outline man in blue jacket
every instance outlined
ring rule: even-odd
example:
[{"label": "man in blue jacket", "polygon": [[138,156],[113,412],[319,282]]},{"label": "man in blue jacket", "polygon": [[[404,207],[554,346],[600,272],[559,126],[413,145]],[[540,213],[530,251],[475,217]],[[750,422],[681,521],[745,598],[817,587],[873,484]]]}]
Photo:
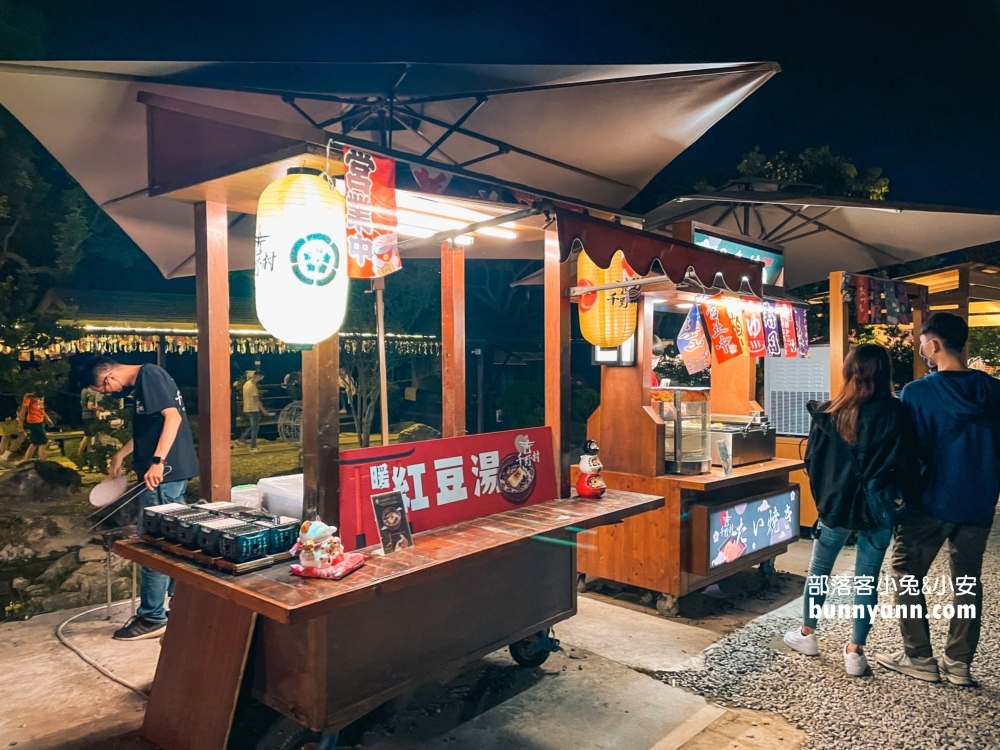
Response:
[{"label": "man in blue jacket", "polygon": [[[918,604],[920,616],[900,618],[904,650],[893,654],[876,654],[876,660],[885,667],[922,680],[937,682],[943,677],[956,686],[976,686],[969,669],[979,640],[983,590],[980,582],[983,557],[1000,492],[1000,382],[983,372],[967,369],[963,353],[969,330],[965,320],[947,312],[930,315],[920,330],[920,354],[933,373],[904,387],[901,397],[916,426],[920,453],[922,490],[912,514],[897,528],[892,563],[898,604],[905,605],[908,616]],[[924,578],[945,541],[950,560],[955,610],[943,659],[933,658],[924,594]]]}]

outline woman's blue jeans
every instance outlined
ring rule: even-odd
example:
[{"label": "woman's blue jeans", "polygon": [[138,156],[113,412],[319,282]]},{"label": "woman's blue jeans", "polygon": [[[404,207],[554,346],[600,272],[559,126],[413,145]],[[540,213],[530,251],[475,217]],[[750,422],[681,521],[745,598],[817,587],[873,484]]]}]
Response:
[{"label": "woman's blue jeans", "polygon": [[[136,611],[136,615],[154,623],[163,623],[167,621],[167,614],[165,608],[165,599],[171,580],[168,576],[143,566],[140,590],[140,605]],[[178,502],[183,502],[186,480],[161,483],[155,491],[145,490],[139,496],[140,510],[138,524],[139,533],[143,533],[144,509],[150,506]]]},{"label": "woman's blue jeans", "polygon": [[[883,561],[891,539],[891,528],[857,532],[855,574],[849,586],[855,592],[854,605],[864,607],[862,611],[854,610],[852,643],[864,647],[873,622],[868,607],[876,605],[878,598],[877,584]],[[804,597],[803,623],[808,627],[815,629],[817,625],[817,613],[821,611],[830,587],[830,575],[840,552],[852,532],[850,529],[829,527],[819,523],[819,537],[814,542]]]}]

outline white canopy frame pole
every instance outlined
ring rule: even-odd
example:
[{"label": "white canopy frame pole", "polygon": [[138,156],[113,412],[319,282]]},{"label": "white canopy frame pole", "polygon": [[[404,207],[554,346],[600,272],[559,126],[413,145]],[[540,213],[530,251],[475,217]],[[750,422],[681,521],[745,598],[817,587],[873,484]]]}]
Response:
[{"label": "white canopy frame pole", "polygon": [[380,376],[380,406],[382,446],[389,446],[389,424],[387,382],[388,373],[387,368],[385,333],[384,296],[385,281],[384,277],[377,277],[372,280],[372,287],[375,293],[375,299],[378,345]]}]

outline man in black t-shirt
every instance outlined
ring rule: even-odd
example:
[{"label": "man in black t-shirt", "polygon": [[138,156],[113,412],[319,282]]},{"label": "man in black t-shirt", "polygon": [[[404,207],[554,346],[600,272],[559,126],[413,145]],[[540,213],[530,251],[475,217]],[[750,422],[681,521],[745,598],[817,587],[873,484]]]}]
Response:
[{"label": "man in black t-shirt", "polygon": [[[198,462],[182,396],[175,382],[165,370],[155,365],[124,365],[105,357],[97,357],[90,363],[86,376],[88,385],[101,394],[134,395],[133,437],[116,453],[109,466],[109,477],[120,476],[125,456],[133,454],[133,467],[147,488],[139,497],[139,533],[143,530],[143,509],[148,506],[183,501],[186,481],[198,475]],[[166,629],[167,615],[164,605],[169,581],[168,576],[144,567],[142,572],[141,603],[134,617],[113,635],[116,640],[135,640],[159,637]]]}]

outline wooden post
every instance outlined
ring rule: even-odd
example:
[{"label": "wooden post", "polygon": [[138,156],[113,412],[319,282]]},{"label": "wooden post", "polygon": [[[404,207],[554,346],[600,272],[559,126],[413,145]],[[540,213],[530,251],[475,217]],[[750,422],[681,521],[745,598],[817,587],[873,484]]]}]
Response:
[{"label": "wooden post", "polygon": [[920,355],[919,351],[920,347],[919,332],[924,322],[923,315],[918,298],[911,307],[911,319],[913,328],[912,333],[912,344],[914,352],[913,361],[913,376],[915,380],[923,377],[928,374],[928,367]]},{"label": "wooden post", "polygon": [[160,333],[157,337],[156,362],[157,366],[165,369],[165,335]]},{"label": "wooden post", "polygon": [[958,315],[968,322],[969,316],[970,276],[970,268],[966,266],[958,268],[958,288],[954,293],[957,298],[958,309],[954,310],[954,314]]},{"label": "wooden post", "polygon": [[844,272],[832,272],[829,277],[830,293],[829,297],[830,317],[829,321],[830,337],[830,399],[836,398],[843,385],[843,367],[844,361],[849,351],[849,310],[842,291]]},{"label": "wooden post", "polygon": [[556,231],[546,231],[544,241],[544,353],[545,359],[544,382],[544,394],[545,422],[553,431],[553,446],[560,497],[567,498],[570,494],[570,470],[572,459],[569,455],[570,433],[570,348],[571,302],[568,292],[571,282],[569,260],[560,263],[560,249]]},{"label": "wooden post", "polygon": [[442,326],[442,434],[444,438],[466,435],[465,281],[464,251],[461,246],[443,242],[441,249],[441,304]]},{"label": "wooden post", "polygon": [[231,428],[228,256],[228,221],[226,204],[214,202],[201,202],[194,205],[195,224],[196,297],[198,336],[198,373],[199,405],[198,409],[200,486],[201,497],[212,501],[229,501],[231,486],[231,454],[230,450]]},{"label": "wooden post", "polygon": [[340,424],[339,401],[339,336],[334,336],[313,346],[312,350],[302,351],[302,423],[301,427],[304,483],[304,518],[311,519],[318,515],[328,524],[339,526],[339,428]]}]

